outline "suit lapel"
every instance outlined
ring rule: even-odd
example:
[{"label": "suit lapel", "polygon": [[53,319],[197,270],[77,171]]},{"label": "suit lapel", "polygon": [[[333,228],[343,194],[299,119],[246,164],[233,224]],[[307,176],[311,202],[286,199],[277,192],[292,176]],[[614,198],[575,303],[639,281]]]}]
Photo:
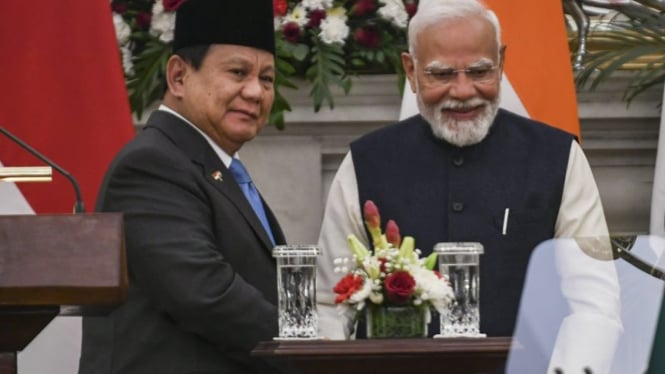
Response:
[{"label": "suit lapel", "polygon": [[[218,191],[235,205],[252,230],[262,243],[266,251],[271,251],[273,246],[268,235],[250,204],[230,172],[204,138],[197,131],[177,117],[167,112],[161,111],[154,111],[145,127],[153,127],[166,134],[193,162],[201,167],[204,178]],[[273,235],[279,234],[280,239],[274,237],[277,242],[283,241],[283,235],[271,211],[264,201],[264,205],[269,214],[269,222],[274,231]]]},{"label": "suit lapel", "polygon": [[[214,158],[204,161],[203,166],[206,178],[219,192],[227,197],[238,209],[268,251],[272,250],[272,244],[270,239],[253,209],[242,191],[236,182],[231,173],[218,158],[211,149],[210,152]],[[217,177],[220,173],[222,177]]]}]

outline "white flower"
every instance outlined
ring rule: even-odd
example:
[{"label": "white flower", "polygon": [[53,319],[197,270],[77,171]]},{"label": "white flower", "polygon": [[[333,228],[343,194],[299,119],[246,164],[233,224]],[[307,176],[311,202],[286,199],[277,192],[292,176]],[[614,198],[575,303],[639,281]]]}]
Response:
[{"label": "white flower", "polygon": [[338,17],[332,17],[328,16],[322,21],[320,26],[321,30],[319,34],[320,39],[327,44],[344,43],[349,34],[349,28],[346,24],[345,19]]},{"label": "white flower", "polygon": [[292,22],[296,24],[302,28],[309,22],[307,15],[307,10],[304,8],[302,2],[294,7],[292,11],[284,16],[282,20],[282,26],[288,23]]},{"label": "white flower", "polygon": [[371,279],[376,279],[380,276],[381,270],[380,272],[381,265],[380,261],[375,256],[370,256],[365,259],[362,264],[362,267],[369,277]]},{"label": "white flower", "polygon": [[333,0],[304,0],[300,3],[302,4],[304,8],[312,10],[324,10],[333,6]]},{"label": "white flower", "polygon": [[117,14],[118,13],[113,13],[113,21],[117,40],[119,45],[122,46],[128,43],[130,34],[131,34],[131,30],[128,24],[124,20],[121,15]]},{"label": "white flower", "polygon": [[375,304],[379,304],[383,303],[384,297],[382,293],[380,292],[372,292],[371,294],[370,292],[369,299]]},{"label": "white flower", "polygon": [[349,303],[357,303],[364,302],[365,299],[368,298],[372,290],[372,283],[374,283],[370,280],[365,278],[364,281],[362,288],[357,291],[351,295],[349,299]]},{"label": "white flower", "polygon": [[122,57],[122,61],[123,69],[126,75],[131,75],[134,71],[133,67],[132,54],[130,47],[129,49],[129,44],[122,46],[120,49]]},{"label": "white flower", "polygon": [[152,16],[150,28],[150,34],[158,37],[160,41],[167,43],[171,42],[174,37],[175,12],[165,12],[163,6],[162,1],[158,1],[153,5],[152,12]]},{"label": "white flower", "polygon": [[335,7],[327,10],[326,11],[326,17],[340,18],[341,19],[345,22],[347,21],[348,17],[346,13],[346,9],[343,7]]},{"label": "white flower", "polygon": [[416,283],[416,289],[415,291],[423,301],[429,301],[436,310],[441,313],[446,309],[448,301],[453,298],[453,291],[443,278],[439,278],[434,272],[423,268],[415,267],[410,270],[410,271]]},{"label": "white flower", "polygon": [[408,13],[407,13],[402,0],[379,0],[379,2],[384,5],[378,10],[378,14],[384,19],[391,22],[395,25],[400,28],[406,28],[408,21]]}]

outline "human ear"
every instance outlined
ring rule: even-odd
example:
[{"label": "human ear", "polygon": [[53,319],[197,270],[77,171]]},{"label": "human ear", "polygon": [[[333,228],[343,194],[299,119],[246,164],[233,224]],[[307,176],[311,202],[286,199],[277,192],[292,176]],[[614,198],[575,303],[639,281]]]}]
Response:
[{"label": "human ear", "polygon": [[504,67],[505,57],[506,53],[507,45],[502,45],[499,52],[499,65],[502,72]]},{"label": "human ear", "polygon": [[416,91],[415,62],[411,55],[406,52],[402,52],[401,56],[402,64],[412,92],[415,93]]},{"label": "human ear", "polygon": [[172,55],[167,62],[165,71],[167,84],[169,93],[175,97],[179,98],[183,98],[185,88],[184,84],[190,67],[188,63],[179,56],[175,55]]}]

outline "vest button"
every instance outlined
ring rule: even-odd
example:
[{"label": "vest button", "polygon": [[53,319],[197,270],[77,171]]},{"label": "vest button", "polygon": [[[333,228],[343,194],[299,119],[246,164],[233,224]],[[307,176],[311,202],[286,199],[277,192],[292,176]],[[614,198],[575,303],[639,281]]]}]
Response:
[{"label": "vest button", "polygon": [[455,212],[459,212],[463,211],[464,207],[464,204],[460,202],[453,202],[452,206],[452,210]]},{"label": "vest button", "polygon": [[454,158],[453,159],[453,165],[457,167],[458,167],[462,166],[464,162],[464,158],[462,156],[458,156]]}]

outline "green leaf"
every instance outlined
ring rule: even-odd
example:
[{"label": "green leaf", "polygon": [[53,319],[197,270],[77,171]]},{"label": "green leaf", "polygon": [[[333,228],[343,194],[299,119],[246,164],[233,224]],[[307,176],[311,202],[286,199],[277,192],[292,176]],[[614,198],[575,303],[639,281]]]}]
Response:
[{"label": "green leaf", "polygon": [[337,44],[327,45],[315,37],[311,40],[313,45],[312,52],[312,66],[306,70],[306,77],[312,84],[310,95],[313,99],[315,111],[319,111],[322,105],[327,102],[331,110],[334,108],[334,99],[330,87],[333,83],[343,88],[350,85],[350,81],[346,76],[345,68],[344,52],[341,45]]},{"label": "green leaf", "polygon": [[157,100],[161,99],[165,90],[164,76],[166,63],[171,52],[165,45],[157,40],[152,40],[146,43],[146,47],[136,58],[134,62],[134,72],[127,81],[127,88],[130,100],[130,106],[140,120],[144,108]]},{"label": "green leaf", "polygon": [[[634,21],[622,22],[614,22],[610,24],[612,28],[611,32],[598,32],[593,34],[595,40],[601,45],[583,60],[583,68],[577,72],[575,78],[577,86],[581,88],[587,87],[593,90],[617,71],[621,70],[628,64],[641,62],[647,56],[653,57],[644,68],[633,77],[625,91],[623,97],[628,103],[638,95],[648,89],[665,81],[665,32],[665,16],[654,18],[641,11],[631,13],[629,17],[637,17]],[[647,17],[648,19],[639,19],[639,17]]]},{"label": "green leaf", "polygon": [[307,55],[309,54],[310,50],[308,46],[304,44],[298,44],[293,50],[293,56],[296,60],[300,61],[304,61]]}]

